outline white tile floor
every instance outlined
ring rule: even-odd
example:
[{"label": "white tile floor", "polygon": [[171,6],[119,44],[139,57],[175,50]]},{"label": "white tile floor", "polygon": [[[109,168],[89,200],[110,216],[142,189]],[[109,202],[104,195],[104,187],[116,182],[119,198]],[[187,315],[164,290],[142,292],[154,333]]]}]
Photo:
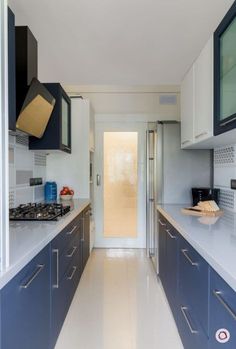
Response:
[{"label": "white tile floor", "polygon": [[145,255],[145,251],[141,250],[100,249],[93,251],[82,277],[58,340],[55,349],[183,349],[182,345],[171,313],[162,289],[156,277],[151,264]]}]

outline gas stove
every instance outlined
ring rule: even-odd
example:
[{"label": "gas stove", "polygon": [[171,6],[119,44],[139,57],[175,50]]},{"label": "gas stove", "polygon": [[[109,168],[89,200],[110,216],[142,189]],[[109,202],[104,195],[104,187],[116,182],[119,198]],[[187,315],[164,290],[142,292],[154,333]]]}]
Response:
[{"label": "gas stove", "polygon": [[57,203],[27,203],[29,204],[24,204],[20,205],[16,208],[13,208],[9,210],[9,216],[10,220],[15,221],[52,221],[58,220],[58,218],[64,215],[70,211],[70,207],[69,205],[65,206],[61,204]]}]

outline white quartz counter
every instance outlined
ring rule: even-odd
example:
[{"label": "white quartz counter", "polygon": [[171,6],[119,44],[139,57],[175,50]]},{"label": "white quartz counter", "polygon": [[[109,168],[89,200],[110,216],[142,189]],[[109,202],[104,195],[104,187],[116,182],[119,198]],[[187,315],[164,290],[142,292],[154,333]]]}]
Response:
[{"label": "white quartz counter", "polygon": [[222,278],[236,291],[236,214],[229,211],[225,211],[223,216],[219,217],[204,217],[188,216],[181,213],[181,209],[184,205],[158,205],[157,209],[176,229],[197,251]]},{"label": "white quartz counter", "polygon": [[71,205],[71,211],[57,221],[45,222],[37,222],[33,221],[29,222],[10,222],[9,241],[9,261],[10,259],[9,267],[0,273],[0,290],[8,282],[29,262],[57,235],[79,214],[90,204],[90,200],[84,199],[80,199],[67,203]]}]

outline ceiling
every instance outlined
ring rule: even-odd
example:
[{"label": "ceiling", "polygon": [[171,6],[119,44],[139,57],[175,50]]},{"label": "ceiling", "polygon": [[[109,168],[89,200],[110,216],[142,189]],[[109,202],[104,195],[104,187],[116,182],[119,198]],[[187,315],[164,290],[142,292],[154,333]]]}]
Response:
[{"label": "ceiling", "polygon": [[21,25],[28,25],[38,40],[39,46],[39,78],[43,81],[57,81],[69,85],[146,85],[179,84],[188,69],[233,2],[233,0],[65,0],[42,0],[38,1],[26,0],[9,0],[9,4],[16,16],[16,24]]}]

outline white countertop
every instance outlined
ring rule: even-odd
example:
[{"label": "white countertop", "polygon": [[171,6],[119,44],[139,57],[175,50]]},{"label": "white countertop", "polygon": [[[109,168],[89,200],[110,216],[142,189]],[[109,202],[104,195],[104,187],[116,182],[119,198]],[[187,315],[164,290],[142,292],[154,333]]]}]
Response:
[{"label": "white countertop", "polygon": [[86,199],[76,199],[67,203],[71,205],[71,211],[57,221],[45,222],[26,221],[22,222],[10,222],[9,241],[10,250],[9,251],[9,261],[10,259],[9,267],[0,273],[0,289],[4,286],[29,262],[57,235],[79,214],[90,204],[90,200]]},{"label": "white countertop", "polygon": [[229,211],[225,211],[223,216],[219,217],[198,217],[185,215],[180,212],[183,205],[167,205],[158,205],[157,209],[176,229],[196,250],[223,279],[236,291],[236,214]]}]

